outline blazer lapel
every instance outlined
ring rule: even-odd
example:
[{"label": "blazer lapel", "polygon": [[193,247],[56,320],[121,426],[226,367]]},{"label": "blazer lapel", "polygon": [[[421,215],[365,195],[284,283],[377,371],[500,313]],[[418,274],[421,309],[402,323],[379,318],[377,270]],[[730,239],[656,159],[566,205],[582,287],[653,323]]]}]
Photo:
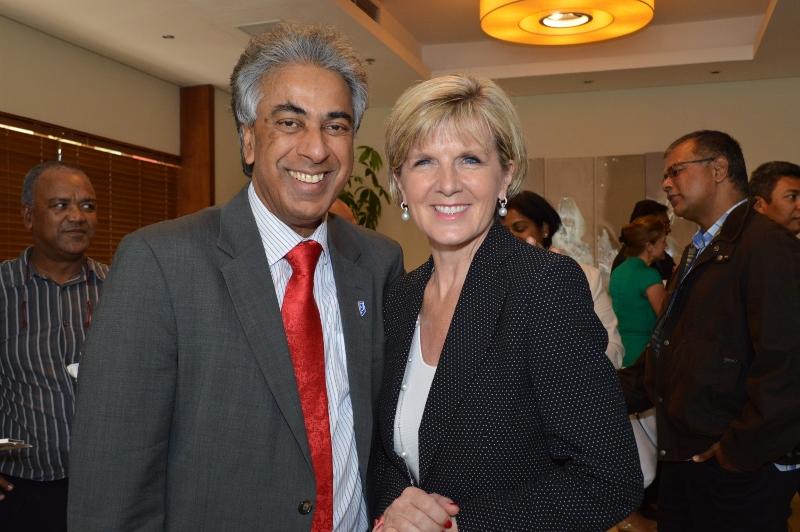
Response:
[{"label": "blazer lapel", "polygon": [[285,337],[280,309],[260,236],[247,199],[247,187],[222,209],[218,247],[230,257],[230,261],[221,266],[221,271],[241,325],[266,382],[310,467],[311,463],[302,411],[296,386],[294,372]]},{"label": "blazer lapel", "polygon": [[453,416],[460,406],[462,396],[469,387],[477,370],[485,357],[499,321],[505,299],[505,284],[499,266],[510,248],[506,243],[515,238],[499,225],[495,223],[473,259],[462,289],[447,335],[428,397],[419,431],[420,465],[420,484],[424,483],[424,479],[442,441],[447,433]]},{"label": "blazer lapel", "polygon": [[433,264],[430,258],[426,263],[402,278],[401,285],[397,290],[402,297],[402,301],[387,301],[387,305],[397,309],[396,313],[391,312],[386,314],[392,319],[391,329],[397,332],[386,336],[386,346],[383,387],[380,397],[378,419],[386,421],[381,426],[380,437],[386,453],[400,470],[406,470],[405,462],[394,452],[394,425],[398,400],[416,324],[416,320],[421,308],[425,287],[431,275]]},{"label": "blazer lapel", "polygon": [[328,233],[329,245],[344,338],[348,376],[360,470],[363,478],[365,478],[373,431],[373,397],[372,382],[373,358],[380,355],[381,346],[375,346],[372,333],[375,320],[380,320],[381,316],[375,315],[375,309],[381,308],[374,299],[372,273],[359,264],[360,246],[343,224],[347,222],[329,220]]}]

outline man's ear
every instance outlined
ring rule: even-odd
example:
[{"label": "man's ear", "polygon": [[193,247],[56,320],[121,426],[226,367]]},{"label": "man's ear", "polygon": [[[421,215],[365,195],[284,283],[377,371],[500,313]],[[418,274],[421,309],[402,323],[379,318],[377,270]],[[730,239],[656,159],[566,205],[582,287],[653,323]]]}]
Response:
[{"label": "man's ear", "polygon": [[755,196],[755,201],[753,206],[756,211],[762,214],[765,214],[766,208],[766,202],[763,198],[759,196]]},{"label": "man's ear", "polygon": [[254,163],[255,157],[255,136],[252,126],[242,126],[242,157],[246,164],[251,165]]},{"label": "man's ear", "polygon": [[712,163],[713,175],[715,181],[719,183],[729,176],[728,166],[729,166],[728,162],[726,158],[720,156],[715,159]]},{"label": "man's ear", "polygon": [[28,205],[22,205],[21,214],[23,219],[23,223],[26,229],[26,230],[30,231],[32,229],[33,225],[32,207]]}]

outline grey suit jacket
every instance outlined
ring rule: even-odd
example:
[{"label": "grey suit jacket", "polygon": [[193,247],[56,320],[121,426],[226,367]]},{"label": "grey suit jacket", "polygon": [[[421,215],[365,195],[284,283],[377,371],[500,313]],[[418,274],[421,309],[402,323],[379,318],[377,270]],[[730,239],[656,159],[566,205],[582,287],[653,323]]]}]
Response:
[{"label": "grey suit jacket", "polygon": [[[244,189],[227,205],[151,226],[127,236],[119,246],[85,349],[80,370],[70,463],[69,526],[73,531],[190,531],[309,530],[312,514],[303,515],[298,508],[303,501],[314,501],[315,485],[303,419],[279,307],[260,237]],[[373,430],[374,411],[383,363],[382,299],[384,287],[402,272],[402,255],[397,243],[331,216],[329,220],[329,244],[344,332],[357,447],[363,484]],[[367,305],[364,317],[358,312],[359,300]]]}]

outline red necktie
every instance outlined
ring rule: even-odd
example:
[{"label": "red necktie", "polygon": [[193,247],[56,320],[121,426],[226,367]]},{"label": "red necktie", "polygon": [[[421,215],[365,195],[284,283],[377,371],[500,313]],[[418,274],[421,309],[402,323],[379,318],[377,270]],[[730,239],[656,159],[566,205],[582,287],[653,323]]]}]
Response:
[{"label": "red necktie", "polygon": [[292,268],[292,275],[288,283],[283,301],[282,314],[287,341],[293,364],[316,481],[316,509],[313,516],[312,532],[332,531],[333,527],[333,470],[331,440],[325,374],[324,348],[321,322],[317,306],[313,296],[314,272],[322,249],[319,243],[312,241],[303,241],[288,252],[286,258]]}]

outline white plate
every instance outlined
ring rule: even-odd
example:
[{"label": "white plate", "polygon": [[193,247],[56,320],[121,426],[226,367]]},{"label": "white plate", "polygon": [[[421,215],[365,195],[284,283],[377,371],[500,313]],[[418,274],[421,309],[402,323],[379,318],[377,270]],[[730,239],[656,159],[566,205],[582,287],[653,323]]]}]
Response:
[{"label": "white plate", "polygon": [[2,438],[0,441],[0,451],[4,451],[8,450],[28,448],[32,447],[32,445],[20,440],[6,438]]}]

